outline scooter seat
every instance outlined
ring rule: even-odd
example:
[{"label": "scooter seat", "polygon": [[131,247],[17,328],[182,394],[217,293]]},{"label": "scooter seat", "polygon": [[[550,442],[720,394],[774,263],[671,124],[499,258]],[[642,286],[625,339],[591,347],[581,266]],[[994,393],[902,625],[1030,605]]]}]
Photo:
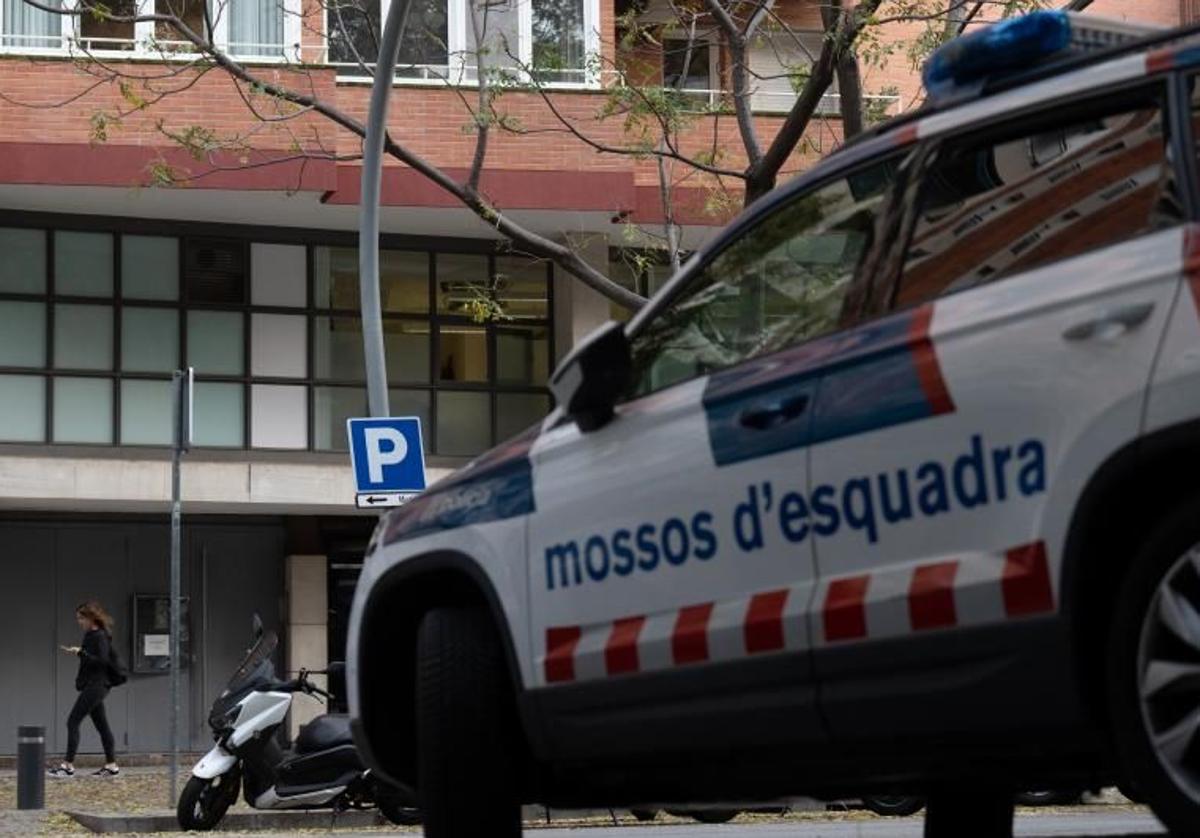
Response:
[{"label": "scooter seat", "polygon": [[353,744],[349,716],[338,714],[327,714],[318,717],[301,727],[295,742],[295,753],[304,754],[327,750],[340,746]]}]

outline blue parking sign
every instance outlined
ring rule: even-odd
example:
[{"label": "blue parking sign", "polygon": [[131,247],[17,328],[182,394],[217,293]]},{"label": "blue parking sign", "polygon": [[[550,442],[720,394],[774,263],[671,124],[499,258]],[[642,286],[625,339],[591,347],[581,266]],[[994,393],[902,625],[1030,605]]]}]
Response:
[{"label": "blue parking sign", "polygon": [[379,506],[398,505],[403,499],[394,496],[422,491],[426,486],[425,466],[420,417],[388,417],[384,418],[352,418],[347,420],[347,430],[352,463],[360,506]]}]

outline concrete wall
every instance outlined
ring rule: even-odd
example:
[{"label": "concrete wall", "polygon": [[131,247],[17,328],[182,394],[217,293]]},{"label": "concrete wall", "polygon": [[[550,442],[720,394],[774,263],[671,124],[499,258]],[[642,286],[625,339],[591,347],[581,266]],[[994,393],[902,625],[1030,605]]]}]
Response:
[{"label": "concrete wall", "polygon": [[[327,574],[327,558],[320,555],[292,555],[285,558],[286,578],[288,671],[294,673],[303,668],[311,670],[325,668],[329,662],[327,625],[328,617]],[[324,706],[311,697],[297,696],[292,706],[290,725],[291,736],[295,736],[300,726],[326,711]],[[329,688],[326,675],[313,676],[313,681],[323,688]]]},{"label": "concrete wall", "polygon": [[[167,460],[127,459],[116,457],[63,456],[0,456],[0,508],[87,511],[166,511],[170,498],[170,464]],[[181,489],[185,512],[259,514],[355,513],[353,478],[345,456],[328,463],[301,463],[240,461],[222,462],[184,461]],[[448,468],[429,468],[430,483],[451,472]]]}]

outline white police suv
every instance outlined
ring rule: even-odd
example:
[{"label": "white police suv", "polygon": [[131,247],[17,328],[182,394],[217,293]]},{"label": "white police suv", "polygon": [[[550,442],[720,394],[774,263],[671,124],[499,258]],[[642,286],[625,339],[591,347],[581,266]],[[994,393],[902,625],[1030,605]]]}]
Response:
[{"label": "white police suv", "polygon": [[552,377],[559,408],[544,424],[490,452],[380,522],[355,599],[347,660],[356,738],[375,770],[420,792],[431,838],[498,838],[520,834],[519,804],[620,805],[912,792],[928,795],[927,835],[979,838],[1011,834],[1012,792],[1021,788],[1130,782],[1175,834],[1200,836],[1200,169],[1200,38],[1186,32],[1134,33],[1090,19],[1047,11],[988,28],[946,47],[926,68],[931,105],[860,140],[756,204],[678,274],[626,327],[609,323],[576,348]]}]

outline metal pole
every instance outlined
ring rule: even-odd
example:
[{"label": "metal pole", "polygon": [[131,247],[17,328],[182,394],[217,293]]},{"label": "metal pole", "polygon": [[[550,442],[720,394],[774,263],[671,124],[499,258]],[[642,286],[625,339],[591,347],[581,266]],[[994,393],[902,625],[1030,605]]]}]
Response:
[{"label": "metal pole", "polygon": [[181,459],[184,443],[184,412],[185,380],[183,371],[176,370],[173,375],[172,394],[173,398],[174,438],[172,452],[172,495],[171,518],[170,573],[170,730],[171,746],[169,796],[168,806],[173,809],[178,799],[178,770],[180,743],[179,729],[180,723],[180,641],[181,551]]},{"label": "metal pole", "polygon": [[369,410],[371,417],[389,416],[387,379],[383,337],[379,279],[379,208],[384,144],[390,95],[392,91],[395,65],[412,0],[397,0],[391,4],[382,33],[369,107],[366,134],[364,138],[360,204],[359,268],[362,324]]},{"label": "metal pole", "polygon": [[17,740],[18,758],[17,791],[18,810],[44,810],[45,754],[45,728],[40,726],[19,726]]}]

